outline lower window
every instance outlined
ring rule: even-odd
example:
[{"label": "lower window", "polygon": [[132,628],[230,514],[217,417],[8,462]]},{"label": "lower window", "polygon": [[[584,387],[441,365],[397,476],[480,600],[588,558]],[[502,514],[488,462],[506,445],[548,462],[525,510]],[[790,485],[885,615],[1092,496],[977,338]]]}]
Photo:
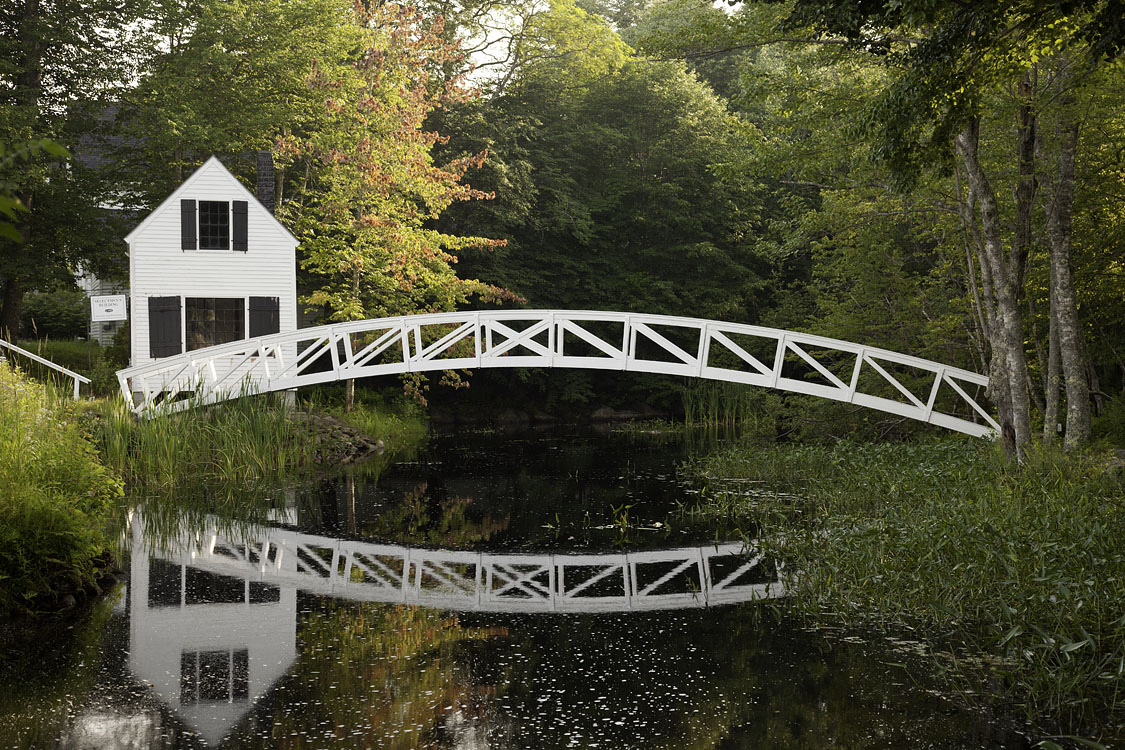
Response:
[{"label": "lower window", "polygon": [[230,703],[248,700],[248,680],[249,676],[248,649],[239,650],[187,651],[181,652],[180,706],[189,706],[205,703]]},{"label": "lower window", "polygon": [[245,338],[245,319],[244,310],[245,300],[241,298],[185,298],[186,347],[187,351],[240,340]]}]

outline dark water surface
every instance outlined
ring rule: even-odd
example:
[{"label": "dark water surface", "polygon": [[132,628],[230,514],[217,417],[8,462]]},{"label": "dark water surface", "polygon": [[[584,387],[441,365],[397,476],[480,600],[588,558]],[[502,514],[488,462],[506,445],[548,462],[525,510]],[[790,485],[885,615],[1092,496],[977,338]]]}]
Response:
[{"label": "dark water surface", "polygon": [[68,632],[0,664],[0,748],[329,748],[1022,748],[1030,745],[1007,725],[960,709],[925,679],[926,665],[909,640],[836,638],[803,630],[785,616],[774,569],[741,546],[715,544],[739,538],[735,531],[695,521],[678,510],[693,501],[693,489],[677,481],[675,466],[701,445],[665,437],[554,431],[545,433],[471,433],[435,437],[415,459],[295,487],[193,492],[138,502],[121,537],[131,556],[126,585]]}]

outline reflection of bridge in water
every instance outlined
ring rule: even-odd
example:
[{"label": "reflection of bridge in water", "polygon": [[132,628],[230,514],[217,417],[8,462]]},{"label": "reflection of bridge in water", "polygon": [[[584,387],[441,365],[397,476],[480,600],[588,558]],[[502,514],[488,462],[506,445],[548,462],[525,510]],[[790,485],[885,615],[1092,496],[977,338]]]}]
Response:
[{"label": "reflection of bridge in water", "polygon": [[696,608],[777,597],[785,594],[776,570],[761,554],[739,543],[675,549],[599,554],[506,554],[428,549],[346,540],[298,532],[284,525],[295,520],[295,508],[280,511],[276,526],[256,525],[225,533],[215,518],[154,543],[146,537],[142,511],[131,517],[130,624],[129,670],[205,742],[214,747],[230,734],[251,708],[287,673],[297,658],[298,590],[357,601],[396,603],[459,611],[570,613]]},{"label": "reflection of bridge in water", "polygon": [[368,602],[415,605],[460,611],[548,613],[604,613],[700,607],[784,596],[775,567],[739,542],[678,549],[598,554],[464,552],[345,540],[290,530],[297,510],[289,507],[276,518],[280,525],[256,525],[225,533],[214,517],[155,543],[146,538],[143,512],[136,512],[131,519],[132,564],[129,574],[129,669],[210,746],[217,746],[297,660],[297,591]]},{"label": "reflection of bridge in water", "polygon": [[[595,612],[690,608],[779,597],[786,593],[775,566],[753,547],[739,542],[670,549],[588,554],[555,553],[498,553],[430,549],[348,540],[298,532],[284,527],[259,526],[241,530],[236,540],[211,523],[166,541],[154,555],[168,562],[215,574],[351,600],[410,604],[442,609],[508,612]],[[139,543],[143,519],[133,518],[134,544]]]}]

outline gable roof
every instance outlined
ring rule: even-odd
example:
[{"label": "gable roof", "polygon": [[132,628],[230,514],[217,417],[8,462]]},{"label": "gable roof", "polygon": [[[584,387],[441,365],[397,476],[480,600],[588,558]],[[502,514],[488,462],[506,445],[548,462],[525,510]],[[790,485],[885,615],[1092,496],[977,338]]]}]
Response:
[{"label": "gable roof", "polygon": [[300,242],[287,228],[276,219],[272,212],[265,208],[255,195],[244,186],[225,166],[216,156],[212,155],[163,201],[154,209],[135,227],[124,238],[126,243],[132,244],[133,238],[142,233],[154,218],[165,211],[169,206],[174,205],[179,195],[188,190],[201,175],[216,168],[223,174],[236,189],[244,195],[248,202],[254,204],[296,245]]}]

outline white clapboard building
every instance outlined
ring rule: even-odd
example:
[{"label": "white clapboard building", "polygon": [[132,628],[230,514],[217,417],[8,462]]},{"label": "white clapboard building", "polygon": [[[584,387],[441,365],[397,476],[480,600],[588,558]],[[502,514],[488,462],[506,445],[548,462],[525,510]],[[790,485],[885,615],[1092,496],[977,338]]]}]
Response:
[{"label": "white clapboard building", "polygon": [[213,155],[125,237],[129,249],[131,366],[210,346],[297,328],[297,315],[295,250],[298,242],[233,174]]}]

